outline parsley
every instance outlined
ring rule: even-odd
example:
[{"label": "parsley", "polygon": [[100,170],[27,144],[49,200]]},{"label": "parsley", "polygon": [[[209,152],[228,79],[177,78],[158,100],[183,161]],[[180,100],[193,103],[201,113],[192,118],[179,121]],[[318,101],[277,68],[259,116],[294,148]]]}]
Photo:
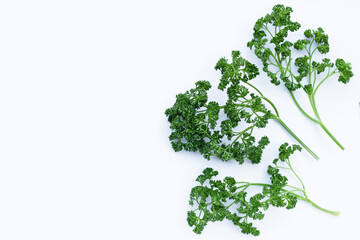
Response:
[{"label": "parsley", "polygon": [[[198,81],[195,88],[191,89],[183,94],[177,94],[175,105],[165,111],[169,121],[172,132],[169,138],[173,148],[176,151],[184,150],[189,151],[198,151],[209,161],[211,156],[215,156],[225,161],[233,159],[242,164],[245,158],[249,159],[253,163],[259,163],[261,159],[263,149],[269,144],[269,139],[265,136],[260,139],[257,144],[252,134],[255,126],[263,126],[267,120],[259,117],[252,118],[252,115],[246,114],[238,115],[235,120],[231,117],[226,119],[221,122],[221,130],[215,129],[218,124],[220,110],[226,108],[226,106],[220,106],[216,101],[208,101],[208,90],[212,87],[208,81]],[[251,124],[241,131],[234,131],[241,119],[244,119]],[[224,136],[232,143],[225,143]],[[254,101],[250,101],[254,108],[256,103]]]},{"label": "parsley", "polygon": [[[329,52],[329,47],[328,36],[321,27],[314,30],[309,29],[304,31],[305,38],[292,42],[285,39],[288,37],[289,32],[294,32],[300,29],[301,25],[297,22],[291,21],[291,16],[292,8],[283,6],[279,4],[274,6],[271,13],[257,20],[254,26],[253,38],[247,45],[263,63],[263,69],[267,74],[273,84],[278,85],[283,82],[299,110],[309,119],[320,126],[342,150],[344,148],[325,126],[319,115],[315,100],[315,95],[320,87],[327,79],[336,74],[338,75],[338,81],[347,84],[353,75],[350,63],[346,63],[343,59],[337,58],[334,64],[329,58],[324,58],[320,61],[314,61],[315,53],[325,54]],[[310,116],[300,105],[293,93],[298,89],[302,89],[308,97],[314,115]],[[304,55],[294,59],[292,55],[294,51],[304,53]]]},{"label": "parsley", "polygon": [[[291,209],[295,207],[299,199],[309,203],[316,208],[327,213],[337,216],[339,212],[330,211],[317,205],[308,198],[303,181],[299,177],[291,165],[289,157],[297,150],[301,151],[301,147],[297,145],[289,146],[287,142],[279,147],[279,157],[273,160],[273,164],[268,166],[267,174],[269,174],[271,183],[260,183],[238,182],[232,177],[226,177],[222,180],[214,180],[213,177],[217,176],[218,172],[210,168],[205,169],[202,174],[197,177],[196,181],[201,184],[191,189],[189,204],[195,209],[188,212],[187,219],[189,226],[193,227],[194,232],[200,234],[208,222],[222,221],[225,219],[232,221],[234,225],[239,227],[242,233],[256,236],[261,233],[253,224],[250,220],[259,220],[263,219],[266,211],[270,206],[279,207],[284,207],[287,209]],[[280,173],[280,170],[286,170],[296,177],[300,183],[300,187],[288,185],[288,178]],[[246,190],[252,187],[261,187],[262,191],[250,197],[247,194]]]},{"label": "parsley", "polygon": [[[221,71],[222,76],[218,85],[218,89],[227,91],[227,101],[225,105],[221,105],[217,102],[208,100],[208,91],[212,85],[207,81],[200,81],[196,82],[196,87],[176,96],[176,100],[173,106],[164,112],[168,118],[172,132],[169,138],[175,151],[198,151],[209,161],[211,156],[215,156],[225,161],[233,159],[242,164],[246,158],[253,163],[260,163],[264,147],[269,144],[269,137],[263,136],[257,143],[253,134],[254,128],[264,128],[271,119],[278,121],[316,160],[319,157],[309,149],[287,126],[281,119],[275,105],[256,88],[248,82],[255,78],[259,73],[258,67],[241,57],[239,51],[233,51],[231,64],[226,58],[221,58],[216,64],[215,69]],[[220,110],[225,113],[226,119],[220,121]],[[273,110],[269,110],[264,103],[268,103]],[[250,92],[249,87],[256,93]]]}]

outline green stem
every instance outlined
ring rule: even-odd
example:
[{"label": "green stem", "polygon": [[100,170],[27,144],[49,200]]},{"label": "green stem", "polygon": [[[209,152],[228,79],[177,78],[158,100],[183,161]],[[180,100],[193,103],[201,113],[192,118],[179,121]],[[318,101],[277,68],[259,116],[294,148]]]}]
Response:
[{"label": "green stem", "polygon": [[336,139],[326,127],[322,122],[320,125],[322,128],[335,143],[343,150],[345,149],[344,146],[342,146],[340,142]]},{"label": "green stem", "polygon": [[312,43],[313,45],[314,40],[315,39],[313,39],[309,47],[309,50],[306,49],[308,53],[309,59],[309,72],[308,76],[309,84],[311,84],[311,78],[312,62],[312,54],[310,54]]},{"label": "green stem", "polygon": [[253,85],[251,84],[247,81],[243,81],[243,83],[244,83],[251,87],[255,90],[263,97],[263,95],[260,90]]},{"label": "green stem", "polygon": [[290,162],[288,158],[286,161],[286,162],[292,172],[296,177],[298,179],[302,186],[302,190],[301,190],[306,198],[307,198],[305,186],[303,182],[296,172],[294,170],[292,167]]},{"label": "green stem", "polygon": [[260,94],[261,98],[268,102],[273,108],[277,116],[278,118],[279,116],[279,114],[277,109],[273,103],[272,101],[271,101],[262,94],[261,91],[251,84],[247,82],[243,82],[246,84],[250,86],[251,87]]},{"label": "green stem", "polygon": [[[332,72],[330,74],[330,69],[329,67],[329,71],[327,75],[316,87],[313,93],[314,97],[318,89],[324,81],[336,73],[336,69]],[[314,85],[315,87],[315,84]]]},{"label": "green stem", "polygon": [[302,200],[309,203],[314,207],[324,212],[331,214],[335,216],[339,216],[340,212],[336,211],[332,211],[321,207],[319,206],[308,198],[299,198],[298,196],[298,199]]},{"label": "green stem", "polygon": [[292,91],[289,90],[289,92],[294,102],[300,111],[309,119],[314,122],[318,124],[320,124],[320,122],[312,117],[306,113],[297,101]]},{"label": "green stem", "polygon": [[323,123],[320,118],[320,116],[316,107],[314,95],[310,96],[309,95],[309,99],[314,112],[316,117],[317,117],[318,121],[318,123],[321,127],[334,142],[343,150],[344,150],[344,148],[341,144],[331,133],[326,127]]},{"label": "green stem", "polygon": [[[332,211],[321,207],[312,201],[307,197],[305,197],[290,191],[285,189],[281,189],[282,191],[287,192],[288,192],[293,195],[297,197],[297,199],[304,201],[310,204],[317,209],[327,213],[331,214],[335,216],[337,216],[341,213],[337,211]],[[250,183],[246,182],[246,187],[251,186],[260,186],[265,187],[263,186],[269,187],[273,186],[271,184],[259,183]],[[244,183],[242,182],[237,182],[240,183]]]},{"label": "green stem", "polygon": [[273,119],[277,120],[288,132],[293,138],[295,138],[296,141],[307,150],[310,154],[311,155],[317,160],[320,158],[307,146],[307,145],[298,138],[296,134],[292,132],[290,128],[278,117],[274,116]]},{"label": "green stem", "polygon": [[266,97],[262,97],[262,99],[263,99],[269,103],[273,108],[277,117],[280,117],[277,109],[273,103],[267,98]]}]

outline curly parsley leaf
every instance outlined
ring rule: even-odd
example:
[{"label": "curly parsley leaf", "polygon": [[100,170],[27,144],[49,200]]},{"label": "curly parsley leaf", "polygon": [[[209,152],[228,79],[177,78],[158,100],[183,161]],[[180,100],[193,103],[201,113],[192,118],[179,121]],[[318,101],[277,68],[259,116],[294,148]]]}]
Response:
[{"label": "curly parsley leaf", "polygon": [[[168,118],[172,132],[169,138],[175,151],[187,150],[185,151],[199,151],[205,158],[209,160],[211,156],[216,156],[224,161],[235,160],[241,165],[247,159],[254,163],[259,163],[265,146],[269,144],[269,139],[264,136],[256,143],[255,139],[252,135],[254,127],[262,127],[261,121],[265,121],[244,111],[237,110],[239,106],[228,104],[221,106],[215,101],[208,101],[208,91],[211,87],[210,83],[206,81],[200,81],[196,83],[196,87],[176,96],[176,100],[173,106],[164,112]],[[229,113],[229,118],[219,121],[219,114],[221,109],[225,109],[224,111]],[[249,123],[241,131],[235,130],[242,121]],[[259,108],[260,104],[254,100],[251,106]],[[224,141],[225,138],[231,141],[229,144]],[[250,95],[246,91],[242,95]],[[215,129],[220,124],[220,130]]]}]

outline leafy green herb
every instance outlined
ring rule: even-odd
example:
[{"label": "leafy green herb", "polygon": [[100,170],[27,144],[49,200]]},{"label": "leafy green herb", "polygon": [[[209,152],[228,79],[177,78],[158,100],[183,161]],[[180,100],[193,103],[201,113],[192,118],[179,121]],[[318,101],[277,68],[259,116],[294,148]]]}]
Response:
[{"label": "leafy green herb", "polygon": [[[289,33],[299,30],[301,26],[299,23],[291,20],[291,16],[292,8],[279,5],[274,5],[272,13],[258,19],[254,26],[253,39],[247,43],[249,48],[254,50],[255,55],[263,62],[263,69],[267,74],[273,84],[278,85],[283,82],[299,110],[309,119],[320,126],[333,140],[342,150],[344,148],[325,126],[318,112],[315,100],[315,95],[320,87],[327,79],[336,74],[338,75],[338,81],[347,84],[353,75],[350,63],[346,63],[343,59],[338,58],[334,63],[329,58],[324,58],[318,62],[314,60],[314,53],[325,54],[329,52],[329,47],[328,36],[321,27],[314,30],[309,29],[304,31],[305,38],[292,42],[286,40]],[[302,88],[308,97],[314,116],[310,116],[300,105],[293,92]],[[304,55],[294,59],[293,54],[296,49],[300,52],[304,52]]]},{"label": "leafy green herb", "polygon": [[[197,81],[196,87],[176,96],[176,103],[164,112],[168,118],[172,132],[169,137],[174,151],[199,151],[207,160],[212,156],[218,157],[224,161],[234,159],[241,164],[248,158],[252,163],[259,163],[265,146],[269,144],[269,139],[265,136],[260,139],[257,143],[253,133],[254,128],[265,128],[270,118],[276,120],[316,159],[318,158],[287,126],[280,118],[278,111],[273,103],[267,98],[256,88],[248,82],[255,78],[259,73],[258,68],[253,64],[241,57],[239,51],[233,51],[231,64],[226,58],[221,58],[214,68],[221,71],[222,75],[218,87],[221,91],[226,89],[228,99],[225,105],[220,106],[217,102],[208,100],[208,91],[212,85],[207,81]],[[225,113],[226,119],[220,121],[219,114],[222,109]],[[264,103],[271,104],[272,111],[267,108]],[[256,94],[250,91],[246,86],[249,86]]]},{"label": "leafy green herb", "polygon": [[[261,158],[264,147],[269,143],[269,139],[265,136],[260,139],[257,144],[252,134],[255,126],[259,127],[264,126],[266,120],[259,118],[255,118],[250,114],[238,114],[235,121],[233,117],[221,121],[221,130],[215,129],[218,124],[220,109],[223,109],[227,106],[220,106],[217,102],[209,101],[207,92],[211,87],[210,83],[206,81],[198,81],[195,88],[190,90],[183,94],[177,94],[175,105],[165,111],[170,123],[170,127],[173,131],[169,137],[173,148],[176,151],[184,150],[189,151],[198,151],[209,161],[211,156],[215,156],[225,161],[233,159],[242,164],[245,158],[249,159],[252,163],[259,163]],[[234,129],[242,119],[252,124],[241,131],[234,131]],[[224,136],[226,136],[230,143],[225,143]],[[255,102],[251,103],[255,108]]]},{"label": "leafy green herb", "polygon": [[[187,218],[188,224],[192,227],[194,232],[200,234],[209,222],[223,221],[225,219],[232,221],[234,225],[239,227],[242,233],[256,236],[261,233],[253,224],[250,220],[259,220],[263,219],[266,211],[270,206],[279,207],[284,207],[287,209],[291,209],[295,207],[298,199],[309,203],[316,208],[322,211],[335,215],[339,215],[339,212],[330,211],[317,205],[309,199],[306,193],[305,186],[303,182],[294,170],[290,162],[290,155],[297,150],[301,151],[301,147],[297,145],[289,146],[286,142],[279,147],[279,157],[273,160],[273,164],[268,166],[267,174],[269,174],[271,183],[260,183],[238,182],[232,177],[226,177],[222,180],[214,180],[213,178],[218,175],[218,172],[210,168],[205,169],[202,174],[197,177],[196,181],[200,184],[191,190],[189,204],[195,209],[188,212]],[[301,186],[299,187],[288,185],[288,178],[280,173],[280,170],[287,171],[295,175]],[[250,197],[248,195],[246,190],[252,187],[261,187],[262,191]]]}]

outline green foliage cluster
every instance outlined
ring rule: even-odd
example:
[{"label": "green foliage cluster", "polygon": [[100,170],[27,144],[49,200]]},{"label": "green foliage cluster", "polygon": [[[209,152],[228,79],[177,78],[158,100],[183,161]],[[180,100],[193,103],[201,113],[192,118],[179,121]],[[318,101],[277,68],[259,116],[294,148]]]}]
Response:
[{"label": "green foliage cluster", "polygon": [[[308,118],[321,126],[324,130],[340,148],[344,149],[343,147],[324,125],[318,112],[315,102],[315,95],[322,83],[334,74],[338,74],[338,81],[347,84],[353,75],[350,64],[340,58],[336,59],[335,63],[328,58],[324,58],[320,61],[315,61],[314,53],[326,54],[330,51],[328,36],[321,27],[314,30],[308,29],[304,31],[305,38],[293,42],[286,40],[290,32],[294,32],[300,29],[300,23],[291,20],[292,8],[280,4],[274,6],[272,12],[264,17],[259,18],[255,23],[253,37],[247,44],[249,48],[254,50],[255,55],[262,61],[263,66],[263,70],[269,77],[272,84],[279,85],[282,81],[289,92],[294,102],[301,112]],[[313,111],[313,117],[305,111],[298,102],[293,93],[296,89],[303,89],[307,95]],[[303,52],[303,56],[294,58],[293,55]]]},{"label": "green foliage cluster", "polygon": [[[176,100],[173,106],[164,112],[168,118],[172,132],[169,137],[174,151],[179,151],[183,150],[192,152],[199,151],[206,159],[210,160],[211,156],[215,156],[224,161],[234,159],[240,164],[244,163],[245,159],[249,160],[253,163],[260,163],[264,147],[269,144],[269,137],[263,136],[257,143],[253,133],[254,128],[265,128],[270,118],[278,121],[315,159],[319,159],[287,126],[280,118],[278,111],[272,102],[267,98],[255,87],[248,82],[255,78],[259,73],[258,68],[253,64],[241,57],[240,51],[232,51],[232,61],[230,62],[225,58],[221,58],[216,64],[215,69],[221,71],[221,78],[217,89],[226,90],[228,98],[225,105],[221,105],[217,102],[208,100],[208,92],[212,85],[207,81],[198,81],[195,85],[196,87],[176,96]],[[219,114],[222,109],[227,117],[224,119],[220,119]],[[250,91],[245,85],[251,87],[258,95]],[[265,103],[268,103],[272,107],[273,111],[268,109]]]},{"label": "green foliage cluster", "polygon": [[[304,184],[293,169],[290,162],[290,156],[296,151],[302,148],[297,145],[289,146],[286,142],[279,147],[279,157],[273,160],[273,164],[268,166],[267,172],[270,179],[270,183],[260,183],[238,182],[232,177],[226,177],[222,180],[213,179],[218,175],[218,171],[208,168],[205,169],[202,174],[197,177],[196,181],[200,184],[191,190],[189,204],[195,209],[188,211],[187,218],[188,224],[192,227],[195,233],[200,234],[209,222],[222,221],[226,219],[231,221],[234,225],[240,228],[242,233],[256,236],[261,233],[254,225],[252,220],[260,220],[264,218],[265,212],[270,206],[277,207],[284,207],[288,209],[294,208],[299,200],[308,202],[319,209],[334,215],[338,215],[338,212],[329,211],[318,206],[307,197]],[[290,172],[296,176],[301,184],[301,187],[288,185],[288,178],[280,172],[281,170]],[[251,187],[259,187],[261,191],[249,197],[247,190]]]},{"label": "green foliage cluster", "polygon": [[[230,106],[230,102],[223,106],[214,101],[208,101],[208,90],[212,87],[208,81],[198,81],[195,88],[189,90],[182,94],[177,94],[175,103],[171,108],[167,109],[165,113],[168,118],[172,132],[169,138],[175,151],[187,150],[185,151],[198,151],[209,161],[211,156],[215,156],[225,161],[233,159],[242,164],[245,159],[249,159],[252,163],[260,163],[263,150],[269,143],[268,137],[264,136],[256,143],[255,137],[252,135],[254,127],[265,127],[267,120],[256,115],[257,109],[262,110],[263,106],[260,101],[255,101],[255,96],[251,95],[247,89],[241,93],[241,97],[246,102],[242,104],[234,104]],[[238,126],[241,121],[247,122],[245,129],[239,131],[233,130]],[[221,121],[219,119],[219,114],[221,109],[225,110],[227,118]],[[225,142],[224,138],[228,139],[229,143]],[[249,111],[244,110],[249,109]]]},{"label": "green foliage cluster", "polygon": [[[185,92],[177,95],[174,105],[166,110],[165,114],[170,124],[171,133],[169,137],[172,147],[177,152],[183,150],[191,152],[197,151],[209,160],[214,156],[224,161],[234,160],[241,164],[247,159],[253,164],[261,162],[264,148],[270,143],[268,136],[264,136],[257,140],[254,136],[254,130],[265,128],[270,120],[275,120],[309,153],[316,159],[318,158],[290,129],[282,120],[274,103],[264,96],[260,90],[249,82],[259,76],[259,70],[257,66],[243,58],[239,51],[232,51],[231,60],[224,57],[217,62],[215,69],[221,72],[221,77],[217,88],[222,91],[226,91],[226,103],[222,105],[209,99],[210,82],[204,80],[196,82],[195,87]],[[263,68],[274,85],[284,84],[296,105],[305,116],[315,123],[320,125],[339,147],[344,149],[322,122],[315,103],[315,95],[322,84],[334,74],[338,74],[338,82],[348,83],[353,75],[350,64],[339,58],[334,62],[327,58],[315,62],[314,53],[326,54],[330,51],[328,36],[321,27],[314,30],[308,29],[304,33],[305,38],[292,42],[286,39],[290,33],[298,31],[301,25],[297,22],[291,20],[292,8],[280,4],[273,7],[273,12],[257,20],[254,26],[253,38],[247,45],[262,62]],[[279,155],[268,167],[269,183],[238,182],[232,177],[226,177],[222,180],[215,179],[219,172],[208,167],[196,179],[199,185],[194,187],[191,191],[189,204],[194,208],[188,212],[187,220],[194,232],[200,234],[209,222],[228,220],[241,229],[242,233],[257,236],[260,232],[252,221],[264,219],[266,209],[270,207],[283,207],[287,209],[293,209],[299,200],[306,202],[320,210],[333,215],[338,215],[339,213],[322,208],[310,200],[307,195],[304,184],[291,165],[290,158],[293,153],[302,149],[299,145],[291,145],[284,143],[279,147]],[[314,116],[310,116],[300,105],[292,93],[302,88],[308,97]],[[283,172],[291,173],[298,181],[300,186],[289,185],[287,176]],[[251,196],[247,193],[250,188],[258,188],[259,192]],[[302,54],[298,57],[293,57],[295,51]]]}]

